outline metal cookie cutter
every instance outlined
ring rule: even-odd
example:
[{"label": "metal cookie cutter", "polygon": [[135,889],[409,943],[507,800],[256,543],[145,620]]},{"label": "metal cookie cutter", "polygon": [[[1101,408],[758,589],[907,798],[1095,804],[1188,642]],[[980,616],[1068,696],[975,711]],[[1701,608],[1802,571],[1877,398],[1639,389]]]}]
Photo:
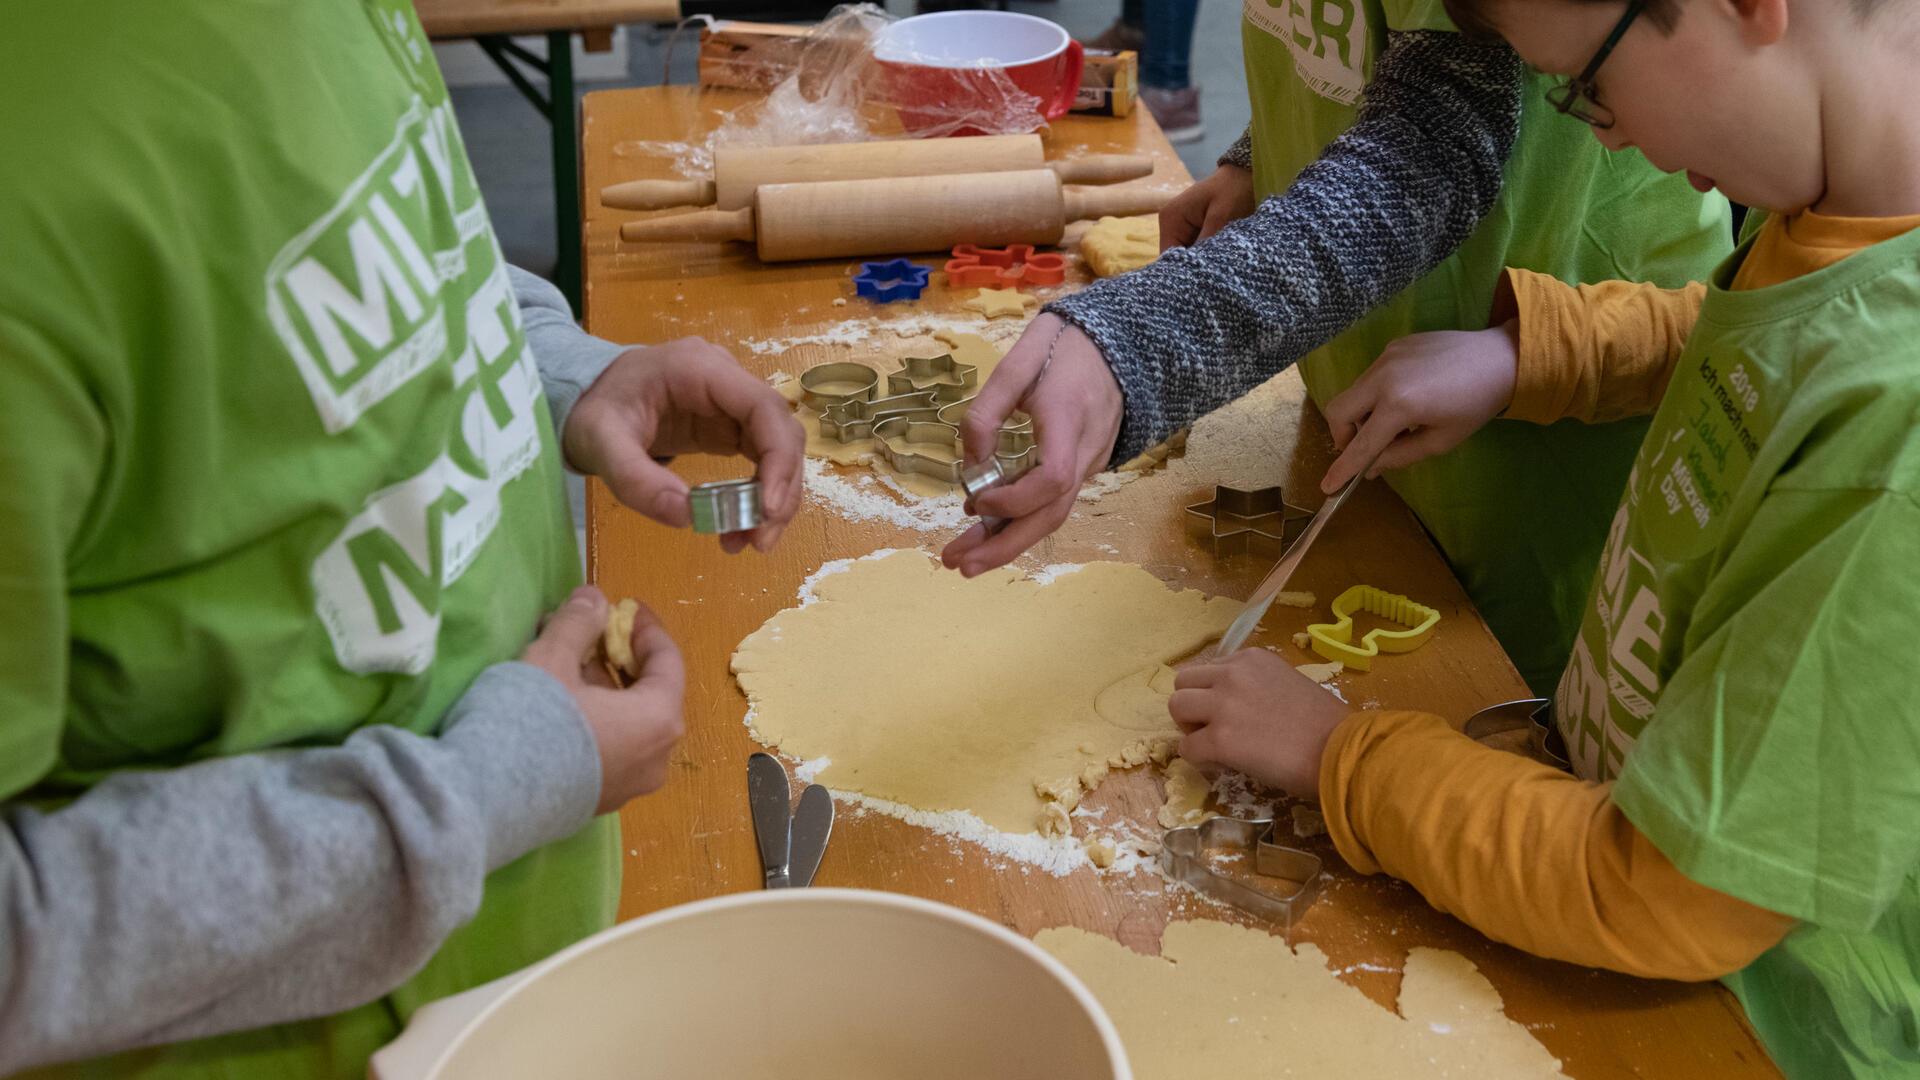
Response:
[{"label": "metal cookie cutter", "polygon": [[[969,396],[941,406],[938,417],[940,422],[949,424],[957,429],[962,427],[964,420],[977,396]],[[1032,417],[1025,413],[1014,411],[1001,423],[1001,429],[1007,431],[1032,432],[1034,428]]]},{"label": "metal cookie cutter", "polygon": [[[958,452],[959,434],[957,430],[943,423],[916,420],[906,416],[895,416],[873,424],[872,431],[877,454],[898,472],[923,474],[954,484],[962,483],[962,461]],[[920,451],[914,447],[937,447],[945,451],[946,455]]]},{"label": "metal cookie cutter", "polygon": [[1213,500],[1186,507],[1186,518],[1190,531],[1197,537],[1211,541],[1218,550],[1233,553],[1252,551],[1267,557],[1277,557],[1297,536],[1313,513],[1286,502],[1282,488],[1278,486],[1251,490],[1218,485]]},{"label": "metal cookie cutter", "polygon": [[936,392],[928,390],[865,401],[852,400],[830,405],[819,415],[822,436],[844,443],[873,437],[872,429],[875,424],[890,418],[902,416],[917,420],[930,421],[939,419],[940,410],[936,405]]},{"label": "metal cookie cutter", "polygon": [[853,279],[857,295],[882,303],[898,300],[917,300],[930,282],[931,269],[902,258],[864,263]]},{"label": "metal cookie cutter", "polygon": [[1463,729],[1467,736],[1486,745],[1532,757],[1562,770],[1571,768],[1564,741],[1552,720],[1552,701],[1542,698],[1530,698],[1502,703],[1480,710],[1468,719]]},{"label": "metal cookie cutter", "polygon": [[[1322,860],[1312,853],[1275,843],[1274,819],[1243,820],[1217,816],[1197,826],[1178,827],[1165,833],[1160,858],[1162,870],[1170,877],[1191,886],[1199,892],[1290,928],[1319,895]],[[1221,852],[1252,852],[1254,871],[1259,875],[1296,883],[1291,890],[1269,891],[1217,873],[1209,861],[1208,855]]]},{"label": "metal cookie cutter", "polygon": [[754,479],[737,479],[699,484],[690,489],[689,498],[693,532],[705,534],[736,533],[759,527],[763,518],[760,485]]},{"label": "metal cookie cutter", "polygon": [[864,401],[872,399],[878,386],[879,374],[872,368],[856,362],[832,362],[811,367],[801,374],[802,404],[823,414],[829,406],[849,401]]},{"label": "metal cookie cutter", "polygon": [[[1368,671],[1375,657],[1382,653],[1409,653],[1427,641],[1441,617],[1438,611],[1398,594],[1393,594],[1369,585],[1356,585],[1344,591],[1331,603],[1336,622],[1309,625],[1307,629],[1313,651],[1327,660],[1339,661],[1356,670]],[[1352,644],[1354,613],[1362,610],[1408,627],[1404,630],[1375,629],[1367,633],[1359,646]]]},{"label": "metal cookie cutter", "polygon": [[[1004,465],[999,453],[981,463],[962,466],[960,482],[970,502],[993,488],[1009,482],[1040,463],[1036,449],[1019,455]],[[981,519],[989,534],[996,532],[1007,525],[1007,519],[982,514]],[[1003,443],[1007,432],[1003,430]]]},{"label": "metal cookie cutter", "polygon": [[970,244],[961,244],[952,250],[953,258],[944,265],[949,287],[988,286],[1014,287],[1023,284],[1038,286],[1057,285],[1065,281],[1066,259],[1058,254],[1036,254],[1032,245],[1018,244],[999,249],[983,248]]},{"label": "metal cookie cutter", "polygon": [[898,395],[916,391],[934,390],[942,403],[953,403],[971,397],[977,381],[977,368],[973,365],[958,363],[950,353],[931,357],[908,357],[901,360],[902,368],[887,374],[888,394]]}]

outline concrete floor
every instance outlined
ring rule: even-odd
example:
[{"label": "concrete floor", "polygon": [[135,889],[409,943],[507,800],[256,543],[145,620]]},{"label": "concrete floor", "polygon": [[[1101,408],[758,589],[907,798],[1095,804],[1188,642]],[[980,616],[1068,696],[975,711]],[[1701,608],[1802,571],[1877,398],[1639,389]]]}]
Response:
[{"label": "concrete floor", "polygon": [[[551,174],[546,123],[514,88],[502,85],[456,88],[452,93],[466,143],[505,253],[510,261],[542,275],[551,275],[555,260]],[[1237,138],[1250,118],[1242,73],[1239,37],[1240,6],[1230,0],[1201,0],[1192,53],[1192,73],[1202,92],[1205,137],[1178,149],[1196,178],[1210,172],[1218,155]],[[1118,16],[1118,0],[1014,0],[1010,7],[1055,20],[1082,41],[1098,34]],[[594,90],[626,85],[656,85],[660,82],[670,30],[633,26],[629,36],[629,81],[597,82],[584,88]],[[671,74],[673,83],[693,83],[696,34],[690,27],[675,46]],[[911,0],[890,0],[885,6],[896,15],[911,14]]]}]

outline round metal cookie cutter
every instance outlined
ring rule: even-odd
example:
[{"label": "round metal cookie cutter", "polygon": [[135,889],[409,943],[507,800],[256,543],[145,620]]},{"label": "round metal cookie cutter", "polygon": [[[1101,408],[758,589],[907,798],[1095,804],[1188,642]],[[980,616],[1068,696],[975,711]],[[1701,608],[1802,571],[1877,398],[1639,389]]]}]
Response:
[{"label": "round metal cookie cutter", "polygon": [[748,478],[704,483],[690,488],[689,497],[693,532],[705,534],[721,534],[747,531],[759,526],[763,519],[761,490],[757,480]]}]

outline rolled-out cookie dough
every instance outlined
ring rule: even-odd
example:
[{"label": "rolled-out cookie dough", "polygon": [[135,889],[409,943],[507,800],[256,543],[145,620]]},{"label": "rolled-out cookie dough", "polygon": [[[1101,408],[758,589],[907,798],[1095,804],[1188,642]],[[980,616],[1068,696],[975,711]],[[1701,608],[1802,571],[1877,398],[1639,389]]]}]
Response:
[{"label": "rolled-out cookie dough", "polygon": [[1160,252],[1159,222],[1157,215],[1125,218],[1104,217],[1085,231],[1080,242],[1081,253],[1096,276],[1109,277],[1145,266],[1156,260]]},{"label": "rolled-out cookie dough", "polygon": [[752,706],[750,722],[759,739],[801,759],[831,758],[819,782],[923,810],[965,810],[1004,832],[1033,833],[1045,808],[1065,801],[1044,798],[1035,787],[1057,779],[1091,788],[1115,761],[1145,762],[1169,751],[1178,734],[1160,699],[1158,731],[1117,726],[1095,707],[1101,692],[1124,678],[1180,658],[1218,636],[1239,610],[1236,601],[1168,587],[1138,565],[1096,562],[1043,584],[1003,569],[967,581],[916,550],[862,560],[817,582],[815,603],[778,613],[738,647],[731,665]]},{"label": "rolled-out cookie dough", "polygon": [[1158,957],[1142,955],[1109,938],[1071,927],[1043,930],[1034,941],[1064,963],[1089,987],[1116,1025],[1138,1080],[1255,1076],[1406,1078],[1435,1077],[1505,1080],[1562,1076],[1558,1061],[1521,1026],[1504,1015],[1499,994],[1467,959],[1454,952],[1414,947],[1406,960],[1397,1016],[1334,976],[1323,953],[1310,943],[1295,950],[1264,932],[1216,921],[1182,921],[1167,925]]}]

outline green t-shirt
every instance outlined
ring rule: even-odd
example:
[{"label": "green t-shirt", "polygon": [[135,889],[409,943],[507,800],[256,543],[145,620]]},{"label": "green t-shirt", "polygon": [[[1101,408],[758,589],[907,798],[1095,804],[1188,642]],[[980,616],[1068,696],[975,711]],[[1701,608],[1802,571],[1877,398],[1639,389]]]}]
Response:
[{"label": "green t-shirt", "polygon": [[1773,1056],[1791,1077],[1920,1077],[1920,668],[1911,655],[1920,635],[1920,435],[1920,230],[1867,249],[1819,272],[1766,289],[1727,292],[1739,255],[1720,270],[1631,473],[1592,586],[1578,641],[1557,694],[1556,718],[1581,776],[1614,781],[1613,798],[1636,826],[1691,879],[1803,922],[1777,946],[1729,980]]},{"label": "green t-shirt", "polygon": [[[0,74],[9,152],[0,156],[0,473],[0,610],[0,797],[58,805],[112,773],[282,747],[338,744],[362,724],[390,724],[428,734],[483,667],[515,656],[580,577],[552,423],[502,260],[431,51],[406,0],[263,0],[251,3],[29,4],[6,20],[14,48]],[[414,980],[388,998],[343,1016],[134,1054],[64,1071],[71,1075],[353,1077],[418,1003],[517,969],[610,923],[617,889],[617,822],[609,817],[492,875],[481,908]]]},{"label": "green t-shirt", "polygon": [[[1705,278],[1732,247],[1727,204],[1721,196],[1700,196],[1680,177],[1659,173],[1636,151],[1608,153],[1582,122],[1558,115],[1544,100],[1545,79],[1533,75],[1524,87],[1519,132],[1496,203],[1468,240],[1439,266],[1300,363],[1307,388],[1322,405],[1352,384],[1390,341],[1414,332],[1484,328],[1501,269],[1520,266],[1574,283],[1625,278],[1673,287]],[[1644,419],[1591,427],[1569,422],[1547,427],[1505,420],[1493,422],[1450,453],[1390,474],[1390,482],[1432,532],[1479,609],[1536,692],[1548,691],[1564,663],[1609,517],[1645,428]],[[1435,0],[1244,0],[1243,43],[1251,99],[1256,191],[1263,197],[1282,190],[1351,124],[1374,63],[1392,30],[1452,29]]]}]

